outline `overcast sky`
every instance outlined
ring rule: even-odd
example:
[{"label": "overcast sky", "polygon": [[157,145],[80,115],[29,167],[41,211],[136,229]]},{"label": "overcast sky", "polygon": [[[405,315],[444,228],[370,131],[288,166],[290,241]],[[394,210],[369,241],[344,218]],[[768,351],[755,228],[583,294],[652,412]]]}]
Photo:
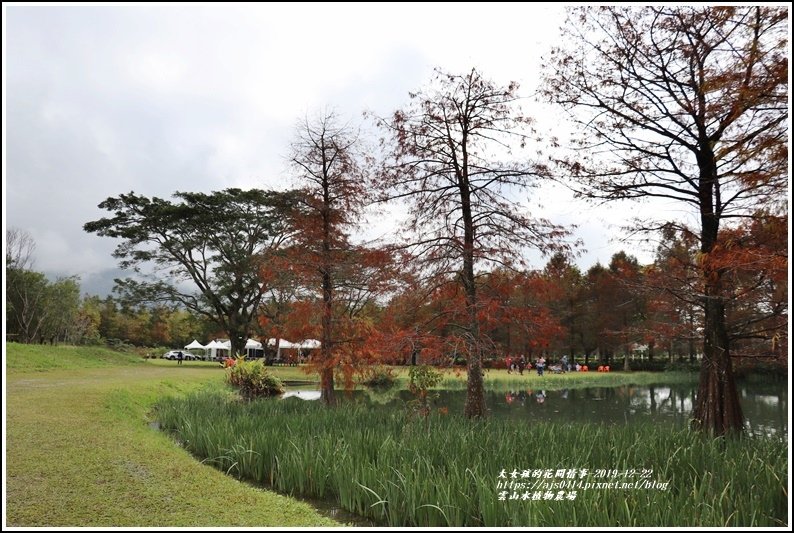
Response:
[{"label": "overcast sky", "polygon": [[[319,109],[332,107],[355,124],[365,109],[384,116],[405,105],[409,94],[428,81],[435,66],[456,74],[475,68],[500,84],[518,80],[523,95],[533,95],[543,57],[557,40],[557,30],[564,17],[561,7],[533,4],[463,4],[429,5],[290,5],[97,6],[3,6],[4,169],[3,173],[4,226],[27,230],[37,243],[35,269],[51,275],[80,275],[85,293],[106,292],[116,272],[112,240],[83,232],[82,224],[108,214],[96,207],[104,198],[131,191],[148,196],[167,197],[176,190],[212,191],[229,187],[272,188],[287,186],[288,172],[285,157],[298,119]],[[621,233],[612,227],[640,211],[630,204],[606,209],[571,201],[567,190],[546,188],[530,202],[536,213],[560,224],[579,224],[576,236],[584,241],[585,251],[577,261],[584,269],[599,261],[607,264],[613,252],[625,248],[646,263],[652,255],[609,239]],[[536,115],[542,125],[555,125],[561,118],[557,111],[528,101],[525,110]],[[530,257],[536,267],[543,266],[543,259]]]}]

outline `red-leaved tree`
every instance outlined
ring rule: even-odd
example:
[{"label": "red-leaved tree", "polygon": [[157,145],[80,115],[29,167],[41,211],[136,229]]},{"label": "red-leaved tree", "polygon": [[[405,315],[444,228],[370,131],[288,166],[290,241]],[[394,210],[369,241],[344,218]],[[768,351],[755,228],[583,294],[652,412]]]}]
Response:
[{"label": "red-leaved tree", "polygon": [[328,405],[335,404],[334,371],[341,368],[348,381],[354,369],[368,358],[367,340],[371,333],[371,323],[365,315],[380,292],[387,290],[390,271],[391,254],[388,250],[370,248],[352,243],[349,236],[357,225],[370,198],[372,189],[365,171],[365,158],[360,149],[356,134],[332,113],[326,113],[318,118],[300,123],[297,137],[292,146],[291,164],[301,184],[299,206],[293,221],[295,233],[285,256],[297,283],[302,289],[300,300],[292,305],[290,315],[283,321],[286,332],[302,338],[319,338],[321,345],[311,359],[312,367],[319,372],[321,381],[321,400]]},{"label": "red-leaved tree", "polygon": [[679,213],[674,221],[658,221],[650,211],[645,219],[633,222],[636,230],[656,231],[666,222],[673,222],[697,236],[699,247],[697,262],[703,290],[698,296],[704,318],[702,367],[693,418],[697,427],[717,435],[743,430],[743,422],[730,359],[730,336],[726,322],[726,295],[731,289],[725,277],[727,263],[718,251],[726,245],[724,232],[743,218],[766,217],[762,213],[778,215],[785,209],[788,163],[788,9],[774,6],[713,6],[593,7],[575,8],[563,29],[562,44],[549,60],[544,94],[570,111],[579,132],[574,154],[561,161],[578,184],[580,193],[592,198],[611,200],[655,198],[671,202],[694,218],[692,225]]},{"label": "red-leaved tree", "polygon": [[376,120],[389,135],[384,144],[389,156],[381,174],[383,188],[388,191],[388,198],[401,198],[410,204],[408,244],[420,269],[431,287],[452,281],[460,286],[464,300],[465,320],[456,323],[460,336],[464,338],[468,372],[465,416],[480,417],[486,413],[482,375],[482,353],[485,345],[481,325],[482,300],[478,297],[476,280],[479,273],[490,266],[515,264],[520,248],[528,246],[547,251],[559,249],[566,232],[546,221],[529,217],[515,200],[515,193],[531,185],[540,170],[524,156],[522,162],[512,162],[511,149],[526,145],[529,119],[519,112],[517,84],[497,85],[474,70],[460,75],[437,72],[429,85],[411,95],[411,103],[388,119]]}]

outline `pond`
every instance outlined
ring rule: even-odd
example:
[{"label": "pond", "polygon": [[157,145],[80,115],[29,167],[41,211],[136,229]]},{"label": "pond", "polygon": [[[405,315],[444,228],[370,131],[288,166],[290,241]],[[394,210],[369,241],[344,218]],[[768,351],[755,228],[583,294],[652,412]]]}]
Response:
[{"label": "pond", "polygon": [[[639,386],[631,385],[611,387],[552,390],[531,389],[486,391],[486,402],[492,416],[522,420],[536,420],[566,422],[595,422],[609,424],[627,424],[646,421],[682,426],[688,423],[693,407],[696,389],[696,384]],[[767,382],[743,382],[738,384],[740,399],[748,430],[754,434],[787,436],[788,406],[788,393],[785,381]],[[358,390],[348,394],[338,390],[339,397],[346,401],[373,402],[398,406],[413,398],[407,390],[390,389],[384,391]],[[450,412],[462,412],[465,399],[465,390],[441,390],[433,401],[435,407],[447,407]],[[292,396],[307,400],[317,400],[320,396],[319,391],[289,391],[284,397]]]}]

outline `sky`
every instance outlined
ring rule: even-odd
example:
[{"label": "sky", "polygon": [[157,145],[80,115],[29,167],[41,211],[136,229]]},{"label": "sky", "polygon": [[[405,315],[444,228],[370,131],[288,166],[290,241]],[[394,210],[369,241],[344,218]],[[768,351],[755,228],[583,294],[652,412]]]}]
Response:
[{"label": "sky", "polygon": [[[82,231],[83,224],[108,214],[96,206],[105,198],[132,191],[145,196],[169,197],[175,191],[212,191],[227,188],[285,188],[291,184],[286,156],[299,119],[323,109],[332,109],[355,125],[362,121],[363,110],[385,117],[408,103],[408,93],[424,86],[436,66],[456,74],[475,68],[500,85],[516,80],[527,97],[524,110],[536,118],[541,129],[560,128],[561,111],[533,100],[544,57],[558,40],[558,29],[564,19],[564,9],[554,5],[513,3],[459,4],[371,4],[145,5],[69,6],[3,5],[3,225],[28,231],[36,243],[34,269],[54,276],[79,275],[84,293],[107,295],[118,272],[112,252],[117,242]],[[573,235],[585,244],[576,261],[584,270],[598,261],[606,265],[614,252],[624,248],[644,262],[652,261],[651,252],[619,241],[619,226],[642,213],[642,205],[594,206],[575,199],[560,185],[547,186],[516,199],[556,224],[577,224]],[[391,230],[382,224],[395,217],[374,217],[365,224],[365,233],[386,236]],[[546,260],[530,252],[530,266],[540,269]]]}]

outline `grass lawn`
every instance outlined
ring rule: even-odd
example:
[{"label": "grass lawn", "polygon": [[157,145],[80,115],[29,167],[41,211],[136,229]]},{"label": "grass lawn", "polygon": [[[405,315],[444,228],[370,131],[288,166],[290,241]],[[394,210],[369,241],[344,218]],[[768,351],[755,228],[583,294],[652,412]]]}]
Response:
[{"label": "grass lawn", "polygon": [[[307,366],[268,366],[267,369],[282,380],[291,381],[300,381],[315,382],[319,383],[319,376],[315,373],[307,372]],[[178,365],[176,361],[172,361],[164,359],[148,359],[145,364],[166,368],[174,368],[179,366],[187,368],[199,369],[203,369],[222,372],[222,367],[220,363],[207,361],[183,361],[183,365]]]},{"label": "grass lawn", "polygon": [[156,400],[222,382],[223,373],[220,367],[200,364],[166,365],[99,348],[23,346],[9,342],[6,346],[6,472],[7,488],[5,525],[18,527],[49,526],[137,527],[148,526],[174,527],[181,526],[334,526],[340,523],[320,515],[308,504],[239,482],[209,466],[200,463],[166,435],[149,427],[146,415]]}]

